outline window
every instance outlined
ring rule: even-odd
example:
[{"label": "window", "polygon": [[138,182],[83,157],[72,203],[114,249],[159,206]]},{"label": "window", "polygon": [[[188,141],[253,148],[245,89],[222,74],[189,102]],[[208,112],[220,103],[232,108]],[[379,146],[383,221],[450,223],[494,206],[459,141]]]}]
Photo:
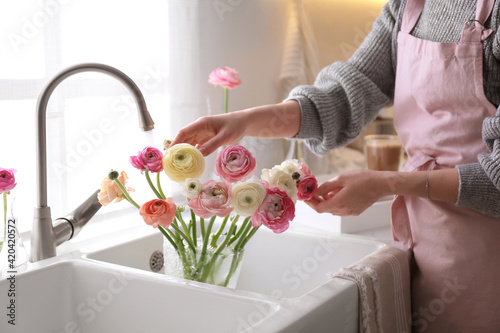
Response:
[{"label": "window", "polygon": [[[125,1],[121,0],[27,0],[23,1],[5,1],[0,4],[0,22],[2,57],[0,64],[0,166],[17,169],[16,179],[18,184],[11,194],[16,197],[15,207],[21,231],[31,229],[33,208],[36,204],[35,123],[37,98],[43,87],[55,74],[67,67],[81,62],[99,62],[118,68],[133,79],[144,94],[148,108],[156,124],[154,139],[140,131],[138,127],[136,107],[131,95],[119,81],[101,73],[83,73],[75,75],[61,83],[51,96],[47,112],[47,135],[48,201],[54,219],[70,212],[97,189],[110,168],[131,172],[127,157],[135,154],[148,143],[159,147],[169,130],[169,96],[167,86],[169,71],[168,1],[164,0]],[[139,175],[132,186],[140,193],[147,192],[141,188],[146,185]],[[106,212],[130,207],[125,204],[107,208]]]}]

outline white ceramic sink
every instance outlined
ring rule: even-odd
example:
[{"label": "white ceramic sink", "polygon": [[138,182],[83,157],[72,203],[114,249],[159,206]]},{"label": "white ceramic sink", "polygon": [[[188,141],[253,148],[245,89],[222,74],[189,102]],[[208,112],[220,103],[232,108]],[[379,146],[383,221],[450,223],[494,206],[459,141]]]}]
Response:
[{"label": "white ceramic sink", "polygon": [[[150,271],[150,259],[152,252],[163,250],[163,236],[157,231],[141,223],[137,225],[134,221],[125,228],[123,219],[110,233],[68,242],[59,248],[60,256],[29,265],[28,270],[16,276],[16,326],[10,325],[5,315],[8,311],[10,280],[0,280],[0,307],[4,309],[0,323],[0,332],[45,333],[107,333],[111,332],[132,333],[144,332],[153,333],[229,332],[244,333],[315,333],[330,332],[355,333],[358,327],[358,295],[356,285],[350,281],[328,277],[343,266],[351,264],[380,248],[384,244],[354,237],[334,235],[328,232],[294,227],[282,234],[276,235],[263,227],[246,246],[239,280],[235,290],[172,277]],[[95,228],[103,228],[99,223]]]},{"label": "white ceramic sink", "polygon": [[[357,290],[355,284],[342,279],[329,279],[329,273],[333,273],[342,267],[354,263],[382,246],[384,244],[350,236],[328,235],[319,233],[290,231],[277,235],[266,229],[261,229],[246,246],[241,273],[234,293],[246,297],[257,297],[268,302],[254,304],[251,312],[237,314],[238,328],[230,332],[332,332],[332,327],[334,332],[357,332]],[[152,253],[163,248],[163,237],[158,231],[142,237],[120,243],[102,250],[94,251],[85,256],[90,259],[150,271],[149,260]]]},{"label": "white ceramic sink", "polygon": [[[239,323],[238,318],[252,313],[257,305],[270,310],[269,316],[279,309],[279,305],[263,300],[259,300],[257,295],[248,296],[236,294],[232,290],[175,280],[164,275],[144,273],[123,268],[77,259],[63,261],[18,275],[14,281],[16,294],[15,298],[6,297],[13,281],[5,280],[0,281],[0,293],[2,301],[2,319],[0,323],[0,332],[43,333],[77,332],[84,333],[135,332],[237,332]],[[10,299],[15,299],[15,326],[9,324],[5,314]]]}]

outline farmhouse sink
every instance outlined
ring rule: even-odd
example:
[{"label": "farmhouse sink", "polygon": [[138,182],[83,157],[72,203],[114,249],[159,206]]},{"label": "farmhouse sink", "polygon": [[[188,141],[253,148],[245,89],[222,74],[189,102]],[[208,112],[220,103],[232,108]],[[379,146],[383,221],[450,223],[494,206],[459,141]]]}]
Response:
[{"label": "farmhouse sink", "polygon": [[[353,333],[358,331],[358,294],[356,285],[351,281],[331,277],[331,273],[357,261],[385,245],[358,237],[338,235],[310,228],[291,228],[287,232],[278,235],[262,227],[246,246],[240,275],[235,290],[164,275],[159,264],[163,247],[163,237],[160,232],[142,223],[136,224],[133,215],[130,220],[121,218],[116,224],[108,225],[109,233],[67,242],[62,248],[59,256],[30,264],[25,272],[16,275],[13,281],[6,279],[0,280],[1,306],[4,310],[0,324],[0,332],[66,333],[71,332],[89,333],[112,332],[132,333],[141,332],[168,332],[177,333],[194,332],[281,333],[332,332]],[[15,327],[9,323],[9,302],[14,302]],[[96,224],[94,228],[104,230],[104,224]],[[14,285],[15,296],[8,295]]]},{"label": "farmhouse sink", "polygon": [[[246,246],[241,272],[234,293],[246,297],[257,297],[268,302],[253,303],[253,312],[238,314],[238,329],[231,332],[332,332],[332,327],[336,327],[334,332],[357,332],[357,288],[352,282],[341,279],[331,279],[330,275],[344,266],[354,263],[384,245],[384,244],[356,237],[321,233],[290,230],[282,234],[275,234],[263,227]],[[85,258],[98,262],[104,262],[150,272],[153,275],[150,259],[155,251],[163,251],[163,236],[157,231],[115,245],[104,249],[86,253]],[[190,282],[197,285],[205,285],[197,282]],[[164,275],[161,270],[158,275]]]},{"label": "farmhouse sink", "polygon": [[[225,288],[208,288],[203,285],[177,281],[164,275],[153,274],[145,274],[125,268],[115,267],[77,259],[63,261],[16,276],[15,280],[0,280],[0,293],[2,297],[3,318],[0,322],[0,332],[26,332],[49,333],[72,332],[92,333],[119,332],[236,332],[239,324],[237,318],[253,312],[257,305],[270,310],[268,316],[280,309],[278,305],[268,301],[258,299],[256,295],[249,296],[235,294]],[[13,299],[12,319],[5,317],[5,310]],[[9,289],[15,292],[15,297],[8,297]],[[15,327],[7,321],[14,319]]]}]

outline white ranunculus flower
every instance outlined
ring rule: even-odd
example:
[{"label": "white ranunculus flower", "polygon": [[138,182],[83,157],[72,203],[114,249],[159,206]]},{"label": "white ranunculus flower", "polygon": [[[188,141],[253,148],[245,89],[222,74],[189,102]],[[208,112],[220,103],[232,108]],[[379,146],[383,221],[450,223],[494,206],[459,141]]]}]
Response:
[{"label": "white ranunculus flower", "polygon": [[295,203],[297,199],[297,195],[298,191],[297,189],[296,182],[289,173],[280,168],[275,167],[271,170],[267,169],[262,169],[262,179],[268,182],[270,187],[276,186],[281,190],[286,192],[288,195]]},{"label": "white ranunculus flower", "polygon": [[202,189],[202,184],[200,180],[195,178],[187,178],[183,184],[182,189],[182,193],[185,197],[189,199],[193,199],[194,197],[198,196]]},{"label": "white ranunculus flower", "polygon": [[181,143],[167,149],[164,155],[162,163],[165,172],[170,179],[176,182],[182,182],[188,178],[197,178],[201,177],[205,169],[205,161],[203,156],[199,150],[190,144]]},{"label": "white ranunculus flower", "polygon": [[262,203],[266,195],[266,190],[263,184],[256,178],[252,178],[252,179],[234,184],[232,188],[232,194],[231,205],[236,213],[241,216],[250,216],[255,213]]},{"label": "white ranunculus flower", "polygon": [[299,161],[295,159],[290,159],[282,162],[280,166],[281,169],[291,175],[293,179],[295,173],[298,173],[299,177],[295,180],[301,179],[305,177],[305,173],[301,170],[301,165]]}]

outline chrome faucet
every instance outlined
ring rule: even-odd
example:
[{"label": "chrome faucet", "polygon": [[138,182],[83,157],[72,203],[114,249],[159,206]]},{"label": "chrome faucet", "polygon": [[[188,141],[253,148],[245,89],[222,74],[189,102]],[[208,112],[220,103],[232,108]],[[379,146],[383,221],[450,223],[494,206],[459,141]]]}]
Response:
[{"label": "chrome faucet", "polygon": [[55,88],[65,79],[80,72],[102,72],[119,80],[127,87],[134,97],[139,109],[139,125],[145,132],[154,129],[154,123],[147,109],[144,98],[138,87],[127,75],[113,67],[97,63],[83,63],[68,68],[53,77],[43,89],[37,101],[37,205],[34,211],[34,217],[31,238],[31,248],[30,261],[35,262],[55,256],[57,246],[75,237],[83,227],[95,214],[102,207],[97,198],[98,190],[94,193],[82,204],[71,213],[64,217],[57,219],[52,223],[50,208],[47,204],[47,168],[46,145],[46,111],[49,99]]}]

